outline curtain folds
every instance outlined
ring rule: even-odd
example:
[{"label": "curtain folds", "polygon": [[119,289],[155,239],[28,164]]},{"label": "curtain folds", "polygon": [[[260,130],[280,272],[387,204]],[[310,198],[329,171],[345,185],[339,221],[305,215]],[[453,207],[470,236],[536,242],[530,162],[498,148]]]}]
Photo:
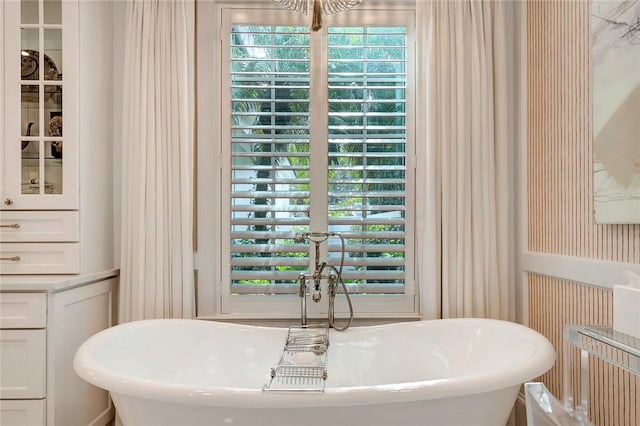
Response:
[{"label": "curtain folds", "polygon": [[190,318],[194,315],[193,241],[193,27],[191,23],[193,3],[187,0],[128,0],[127,5],[127,19],[125,29],[125,55],[123,88],[122,171],[121,275],[120,280],[119,322],[153,318]]},{"label": "curtain folds", "polygon": [[428,47],[422,65],[428,74],[426,92],[427,145],[423,150],[428,166],[423,178],[427,191],[420,203],[425,212],[426,223],[420,234],[423,255],[426,259],[420,274],[424,286],[441,285],[437,291],[423,292],[422,313],[437,310],[443,318],[468,316],[507,319],[509,286],[508,250],[509,244],[509,208],[507,74],[504,5],[502,1],[463,0],[422,2],[418,13],[426,25],[422,37]]}]

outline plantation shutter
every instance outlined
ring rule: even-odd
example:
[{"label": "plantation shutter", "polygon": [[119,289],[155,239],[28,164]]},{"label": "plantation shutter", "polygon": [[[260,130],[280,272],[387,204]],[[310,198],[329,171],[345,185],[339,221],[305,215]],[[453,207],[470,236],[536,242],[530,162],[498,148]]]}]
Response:
[{"label": "plantation shutter", "polygon": [[308,268],[308,245],[294,243],[293,234],[297,231],[308,230],[309,220],[309,36],[307,28],[270,26],[233,26],[231,36],[231,132],[231,277],[232,293],[267,293],[290,292],[300,271]]},{"label": "plantation shutter", "polygon": [[[404,292],[405,268],[405,245],[406,231],[405,222],[407,182],[406,177],[406,29],[402,27],[329,27],[328,46],[328,92],[329,114],[328,137],[329,173],[328,188],[329,194],[328,221],[330,229],[342,233],[347,239],[347,253],[343,277],[348,284],[358,284],[350,291],[372,293],[400,293]],[[339,250],[339,246],[333,245],[331,250]]]},{"label": "plantation shutter", "polygon": [[[230,53],[231,92],[230,209],[230,264],[231,294],[272,294],[297,292],[297,276],[310,268],[309,244],[295,242],[295,232],[329,230],[345,236],[346,250],[343,275],[351,293],[401,294],[405,293],[407,184],[407,114],[406,29],[402,27],[329,27],[326,48],[327,90],[323,93],[311,93],[310,83],[310,38],[307,27],[263,26],[237,26],[231,26]],[[313,140],[314,150],[321,146],[329,159],[325,183],[311,182],[309,100],[328,103],[328,124],[322,140]],[[340,240],[332,238],[329,242],[328,262],[338,268],[340,262]],[[323,229],[313,221],[322,216]],[[312,191],[325,191],[322,197],[316,197]],[[328,204],[318,205],[318,200],[328,200]]]}]

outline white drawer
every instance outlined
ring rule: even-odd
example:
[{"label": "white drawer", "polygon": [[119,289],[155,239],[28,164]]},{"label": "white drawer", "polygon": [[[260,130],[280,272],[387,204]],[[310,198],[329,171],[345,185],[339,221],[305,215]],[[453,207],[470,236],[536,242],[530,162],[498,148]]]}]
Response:
[{"label": "white drawer", "polygon": [[0,246],[0,271],[4,274],[74,274],[79,273],[79,243],[2,243]]},{"label": "white drawer", "polygon": [[0,328],[42,328],[46,327],[46,305],[47,297],[45,293],[0,293]]},{"label": "white drawer", "polygon": [[75,242],[79,241],[79,215],[77,211],[0,211],[0,242]]},{"label": "white drawer", "polygon": [[0,425],[5,426],[44,426],[46,418],[45,415],[45,398],[38,400],[0,400]]},{"label": "white drawer", "polygon": [[46,331],[42,329],[33,330],[0,330],[0,352],[2,356],[0,360],[0,399],[45,398],[46,370]]}]

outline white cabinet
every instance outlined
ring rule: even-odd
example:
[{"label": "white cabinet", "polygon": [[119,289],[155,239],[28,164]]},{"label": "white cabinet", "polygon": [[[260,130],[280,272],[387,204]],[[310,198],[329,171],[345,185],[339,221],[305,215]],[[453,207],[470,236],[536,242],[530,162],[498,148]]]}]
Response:
[{"label": "white cabinet", "polygon": [[2,148],[0,152],[1,173],[0,184],[0,266],[2,274],[71,274],[81,272],[79,256],[80,225],[79,214],[79,153],[78,2],[74,0],[10,0],[1,4],[2,64],[0,72],[2,84]]},{"label": "white cabinet", "polygon": [[114,415],[108,393],[81,380],[72,369],[73,356],[81,343],[95,333],[114,324],[116,302],[117,272],[114,268],[113,177],[113,124],[112,41],[112,1],[46,0],[0,0],[0,359],[0,425],[97,426],[108,424]]},{"label": "white cabinet", "polygon": [[5,329],[46,328],[46,293],[20,293],[0,293],[0,329]]},{"label": "white cabinet", "polygon": [[13,210],[75,210],[79,209],[78,174],[78,8],[77,1],[45,0],[12,0],[3,2],[4,12],[3,40],[4,44],[4,144],[3,175],[1,192],[2,208]]},{"label": "white cabinet", "polygon": [[10,293],[0,292],[0,352],[2,356],[0,360],[0,424],[27,425],[45,425],[46,383],[46,301],[46,293],[24,293],[20,292]]},{"label": "white cabinet", "polygon": [[89,384],[78,377],[73,370],[72,361],[77,348],[90,336],[114,324],[117,276],[115,271],[85,276],[0,276],[0,395],[0,425],[29,425],[64,426],[107,425],[114,416],[114,410],[107,392]]},{"label": "white cabinet", "polygon": [[4,426],[36,426],[45,425],[45,399],[39,400],[0,400],[0,424]]},{"label": "white cabinet", "polygon": [[79,242],[79,216],[78,211],[3,211],[0,226],[0,242]]},{"label": "white cabinet", "polygon": [[0,292],[0,354],[0,399],[44,399],[46,392],[46,293],[6,293]]},{"label": "white cabinet", "polygon": [[49,0],[7,0],[0,2],[0,205],[0,274],[75,274],[94,273],[110,269],[114,266],[113,251],[114,232],[113,213],[113,126],[112,53],[111,1]]},{"label": "white cabinet", "polygon": [[44,329],[30,329],[28,330],[0,330],[0,351],[2,355],[0,362],[0,399],[40,399],[45,397],[46,377],[46,334]]},{"label": "white cabinet", "polygon": [[68,274],[77,273],[79,269],[79,245],[76,243],[28,243],[24,244],[20,243],[0,243],[0,252],[2,255],[2,274],[42,274],[53,273]]}]

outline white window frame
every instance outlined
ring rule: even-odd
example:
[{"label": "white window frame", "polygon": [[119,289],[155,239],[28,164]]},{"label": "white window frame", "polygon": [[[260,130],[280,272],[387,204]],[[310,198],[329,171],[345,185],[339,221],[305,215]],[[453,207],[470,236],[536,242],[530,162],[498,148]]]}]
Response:
[{"label": "white window frame", "polygon": [[[311,17],[286,10],[263,0],[250,2],[228,1],[198,1],[197,6],[197,117],[197,230],[196,241],[197,313],[199,318],[252,319],[285,319],[298,318],[300,314],[300,299],[295,295],[272,295],[230,296],[230,282],[224,282],[225,269],[228,265],[228,238],[223,238],[229,227],[229,183],[228,168],[225,164],[224,134],[230,134],[230,121],[223,118],[223,105],[230,103],[228,90],[223,90],[229,79],[222,72],[224,61],[229,61],[229,53],[222,49],[222,37],[228,37],[228,29],[232,24],[309,26]],[[406,262],[405,293],[400,295],[352,295],[356,318],[418,318],[416,246],[415,184],[416,172],[416,109],[417,83],[415,78],[417,65],[415,14],[415,4],[411,2],[377,2],[369,0],[356,9],[342,14],[323,17],[324,31],[330,26],[403,25],[407,27],[407,127],[406,175],[407,185]],[[327,62],[325,46],[312,52],[311,63],[311,86],[326,90],[327,76],[319,71],[317,64]],[[312,129],[327,125],[327,104],[312,105]],[[326,318],[328,297],[324,296],[322,302],[315,304],[309,299],[307,305],[309,318]],[[336,315],[338,319],[347,315],[347,306],[344,296],[339,294],[336,299]],[[321,42],[318,34],[311,32],[311,45]],[[322,168],[314,168],[311,177],[312,181]],[[325,153],[324,159],[312,157],[311,161],[327,161]]]}]

